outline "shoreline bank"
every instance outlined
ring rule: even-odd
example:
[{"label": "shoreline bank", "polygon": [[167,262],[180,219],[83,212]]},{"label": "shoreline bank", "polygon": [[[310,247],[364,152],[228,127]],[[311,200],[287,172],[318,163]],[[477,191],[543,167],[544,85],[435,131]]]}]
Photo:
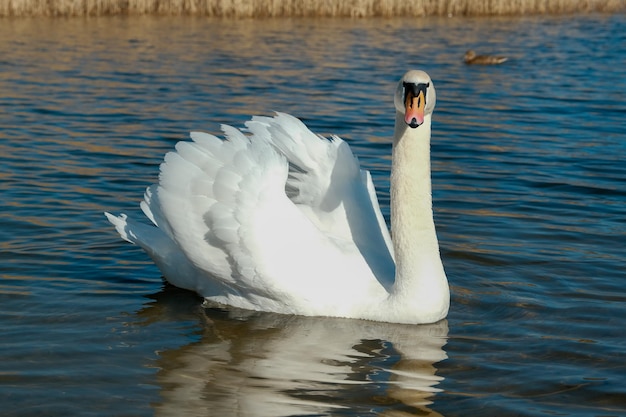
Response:
[{"label": "shoreline bank", "polygon": [[96,16],[119,15],[191,15],[224,18],[328,17],[351,17],[355,18],[378,17],[474,16],[513,16],[536,15],[555,15],[589,13],[613,13],[626,11],[626,0],[417,0],[410,2],[403,0],[353,0],[348,2],[317,0],[0,0],[0,17],[51,16]]}]

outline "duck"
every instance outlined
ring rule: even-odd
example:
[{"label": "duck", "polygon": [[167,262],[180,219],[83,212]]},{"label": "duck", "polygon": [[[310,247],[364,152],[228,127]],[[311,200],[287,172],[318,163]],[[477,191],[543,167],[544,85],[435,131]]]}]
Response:
[{"label": "duck", "polygon": [[449,285],[441,257],[433,215],[430,158],[431,122],[436,100],[436,90],[430,76],[422,70],[410,70],[403,75],[397,84],[394,97],[394,130],[391,148],[390,197],[390,232],[382,213],[370,172],[361,168],[348,143],[337,136],[325,137],[315,134],[299,119],[286,113],[253,117],[240,129],[222,124],[223,139],[204,132],[192,132],[189,140],[177,142],[174,150],[167,153],[161,165],[158,183],[147,187],[140,208],[151,224],[132,219],[125,214],[103,213],[123,239],[139,246],[151,257],[169,283],[202,295],[206,307],[232,308],[293,315],[334,317],[408,324],[434,323],[447,317],[450,303]]},{"label": "duck", "polygon": [[489,65],[495,65],[500,64],[508,60],[508,57],[489,55],[477,55],[475,51],[469,49],[464,56],[464,61],[466,64]]}]

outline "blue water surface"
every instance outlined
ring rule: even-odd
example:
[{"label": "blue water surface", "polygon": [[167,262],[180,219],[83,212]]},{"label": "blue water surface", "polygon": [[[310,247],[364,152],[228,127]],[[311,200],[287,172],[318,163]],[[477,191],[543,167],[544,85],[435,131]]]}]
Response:
[{"label": "blue water surface", "polygon": [[[626,76],[626,19],[624,15],[489,18],[216,20],[187,17],[121,17],[78,19],[3,19],[0,28],[0,255],[0,405],[4,416],[294,416],[298,415],[491,416],[626,416],[626,228]],[[138,205],[146,186],[156,181],[162,156],[194,129],[218,134],[221,123],[239,126],[252,115],[283,111],[295,114],[321,135],[338,134],[350,143],[364,168],[371,169],[385,216],[389,214],[390,139],[393,127],[392,91],[399,77],[410,67],[427,70],[438,88],[432,142],[433,197],[440,247],[453,294],[449,319],[429,326],[407,326],[351,320],[307,318],[203,308],[197,295],[164,284],[157,268],[141,250],[121,240],[101,213],[105,210],[140,216]],[[500,66],[465,66],[461,57],[469,48],[510,58]]]}]

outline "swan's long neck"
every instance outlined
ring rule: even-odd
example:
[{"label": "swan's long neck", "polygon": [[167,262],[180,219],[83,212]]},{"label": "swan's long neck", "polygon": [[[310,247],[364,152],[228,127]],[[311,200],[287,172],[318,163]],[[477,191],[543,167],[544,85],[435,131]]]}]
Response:
[{"label": "swan's long neck", "polygon": [[415,308],[427,310],[447,309],[449,302],[449,289],[440,256],[432,209],[430,154],[431,115],[426,115],[423,124],[413,129],[407,126],[401,113],[397,113],[393,146],[391,181],[391,225],[396,264],[396,278],[391,297],[403,299],[407,303],[415,304]]}]

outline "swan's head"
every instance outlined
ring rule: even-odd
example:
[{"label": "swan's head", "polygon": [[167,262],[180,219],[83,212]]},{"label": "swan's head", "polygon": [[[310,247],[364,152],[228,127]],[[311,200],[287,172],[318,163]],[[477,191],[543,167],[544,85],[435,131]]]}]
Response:
[{"label": "swan's head", "polygon": [[394,101],[397,112],[403,114],[404,121],[410,128],[416,128],[421,125],[424,121],[425,116],[433,112],[436,100],[436,95],[434,86],[432,81],[426,72],[418,70],[411,70],[406,73],[399,82],[396,91]]}]

